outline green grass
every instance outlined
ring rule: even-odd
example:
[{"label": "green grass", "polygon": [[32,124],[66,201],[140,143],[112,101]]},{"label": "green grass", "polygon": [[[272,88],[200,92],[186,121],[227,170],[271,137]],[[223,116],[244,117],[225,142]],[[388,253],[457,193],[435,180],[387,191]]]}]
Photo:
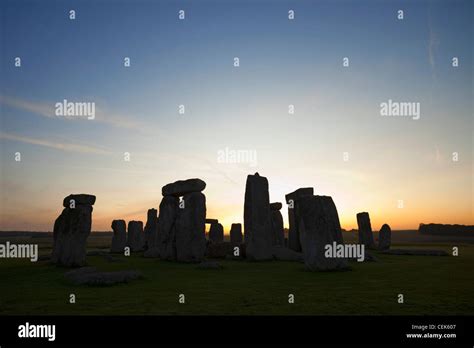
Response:
[{"label": "green grass", "polygon": [[[129,257],[119,256],[124,262],[110,263],[100,256],[88,257],[88,264],[107,271],[130,269],[140,270],[145,278],[128,283],[106,287],[76,286],[65,280],[63,275],[66,270],[44,262],[32,263],[28,260],[0,259],[0,315],[20,315],[62,314],[67,315],[190,315],[257,315],[382,315],[461,315],[474,314],[474,245],[460,245],[460,257],[403,256],[375,254],[379,261],[363,263],[351,262],[353,270],[349,272],[306,272],[302,264],[290,262],[268,262],[254,263],[243,261],[218,260],[225,268],[221,270],[200,270],[193,264],[182,264],[144,258],[139,254]],[[76,294],[76,304],[68,304],[70,292]],[[186,304],[178,304],[178,296],[182,292],[186,297]],[[404,295],[405,304],[397,304],[397,296],[400,292]],[[289,293],[295,294],[295,304],[288,304]],[[451,250],[449,245],[437,245],[437,249]]]}]

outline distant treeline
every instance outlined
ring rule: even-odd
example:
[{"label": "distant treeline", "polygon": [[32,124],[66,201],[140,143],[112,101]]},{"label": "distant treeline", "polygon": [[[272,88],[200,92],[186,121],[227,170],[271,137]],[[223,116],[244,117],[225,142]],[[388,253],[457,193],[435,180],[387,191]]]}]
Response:
[{"label": "distant treeline", "polygon": [[420,224],[419,229],[419,233],[427,235],[440,235],[459,236],[463,236],[472,235],[474,232],[474,225],[460,225],[454,224],[456,225],[442,224],[436,224],[430,223],[432,224]]}]

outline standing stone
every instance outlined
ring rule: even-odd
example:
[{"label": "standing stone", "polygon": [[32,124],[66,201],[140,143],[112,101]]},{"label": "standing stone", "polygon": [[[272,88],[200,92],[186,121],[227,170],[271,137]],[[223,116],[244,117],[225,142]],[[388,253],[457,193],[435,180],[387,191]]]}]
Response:
[{"label": "standing stone", "polygon": [[179,198],[172,196],[164,196],[160,204],[158,223],[158,245],[160,258],[166,260],[176,260],[176,239],[175,222],[178,212]]},{"label": "standing stone", "polygon": [[209,240],[214,243],[220,243],[224,241],[224,230],[222,224],[218,223],[211,223],[210,229],[209,232]]},{"label": "standing stone", "polygon": [[379,232],[379,246],[378,246],[380,250],[386,250],[390,249],[391,243],[391,229],[389,225],[388,224],[384,224],[381,228]]},{"label": "standing stone", "polygon": [[230,234],[230,241],[233,247],[234,246],[238,246],[243,243],[242,226],[240,223],[234,223],[231,225]]},{"label": "standing stone", "polygon": [[183,262],[200,262],[204,257],[206,249],[205,227],[206,209],[206,202],[205,195],[200,192],[193,192],[183,195],[184,204],[183,208],[178,209],[178,215],[176,221],[176,246],[177,260]]},{"label": "standing stone", "polygon": [[334,202],[330,196],[319,196],[323,201],[323,206],[325,215],[329,217],[330,221],[333,221],[335,225],[334,229],[333,229],[335,241],[339,244],[343,244],[344,243],[343,239],[342,230],[339,219],[337,209]]},{"label": "standing stone", "polygon": [[271,220],[269,197],[268,184],[268,179],[257,174],[247,176],[244,207],[244,223],[246,250],[246,255],[247,259],[256,261],[263,260],[272,260],[272,253]]},{"label": "standing stone", "polygon": [[113,231],[112,243],[111,250],[112,253],[123,253],[127,243],[126,228],[126,224],[124,220],[113,220],[111,227],[112,227]]},{"label": "standing stone", "polygon": [[54,242],[51,260],[54,263],[66,266],[84,266],[86,257],[86,241],[91,232],[92,214],[92,206],[95,202],[96,197],[92,195],[82,194],[77,195],[70,195],[64,199],[63,206],[65,207],[59,217],[55,220],[53,232]]},{"label": "standing stone", "polygon": [[301,253],[302,248],[300,238],[298,227],[298,223],[299,219],[296,215],[296,206],[297,200],[303,197],[309,196],[313,196],[314,192],[313,188],[299,188],[293,192],[286,195],[285,198],[286,202],[288,205],[289,229],[288,234],[288,248]]},{"label": "standing stone", "polygon": [[371,225],[369,214],[370,213],[364,212],[362,212],[357,214],[358,232],[359,238],[359,242],[360,244],[364,244],[366,248],[373,249],[375,248],[374,240]]},{"label": "standing stone", "polygon": [[272,246],[284,246],[284,242],[285,238],[284,235],[284,231],[283,218],[281,212],[279,211],[282,207],[281,203],[270,203],[271,213],[271,217],[272,239]]},{"label": "standing stone", "polygon": [[127,244],[133,252],[139,251],[143,251],[144,249],[143,223],[142,221],[129,221],[128,226],[128,235]]},{"label": "standing stone", "polygon": [[340,224],[337,212],[333,213],[334,204],[331,197],[323,196],[306,196],[298,200],[298,226],[302,243],[304,261],[307,269],[313,271],[321,271],[344,269],[348,268],[346,259],[340,258],[332,258],[326,257],[325,250],[326,245],[331,245],[337,241],[340,230]]},{"label": "standing stone", "polygon": [[147,221],[144,230],[144,235],[145,241],[144,239],[145,249],[147,250],[151,249],[157,246],[157,229],[158,225],[157,210],[153,208],[148,210],[147,215]]}]

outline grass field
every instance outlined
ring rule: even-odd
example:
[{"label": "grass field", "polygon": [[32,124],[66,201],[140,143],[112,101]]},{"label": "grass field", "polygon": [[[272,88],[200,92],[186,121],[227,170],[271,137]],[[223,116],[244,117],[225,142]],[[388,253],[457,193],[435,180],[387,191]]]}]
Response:
[{"label": "grass field", "polygon": [[[277,261],[256,263],[241,261],[218,260],[225,268],[221,270],[200,270],[193,264],[182,264],[143,258],[140,253],[129,257],[118,256],[123,262],[110,262],[100,256],[88,256],[88,264],[102,270],[113,270],[134,269],[142,272],[145,278],[125,284],[104,287],[71,285],[63,276],[67,269],[57,267],[44,261],[32,263],[28,260],[0,259],[0,315],[58,315],[177,315],[181,314],[207,315],[383,315],[461,315],[474,314],[474,244],[460,244],[460,257],[408,256],[383,255],[375,252],[378,262],[351,263],[353,270],[349,272],[326,272],[312,273],[304,270],[303,264]],[[50,238],[34,238],[23,242],[36,243],[40,239],[40,253],[50,253]],[[423,246],[451,251],[451,245],[445,244]],[[178,304],[178,294],[185,294],[186,304]],[[73,292],[76,296],[76,304],[69,304],[69,296]],[[288,294],[295,294],[295,304],[288,304]],[[400,305],[397,301],[398,294],[403,294],[405,303]],[[96,242],[92,247],[102,248],[101,242]],[[407,246],[420,248],[419,244]]]}]

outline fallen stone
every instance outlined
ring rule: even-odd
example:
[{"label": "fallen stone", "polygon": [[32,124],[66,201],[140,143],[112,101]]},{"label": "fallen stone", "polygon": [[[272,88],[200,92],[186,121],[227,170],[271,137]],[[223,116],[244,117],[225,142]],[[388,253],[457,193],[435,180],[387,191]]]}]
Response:
[{"label": "fallen stone", "polygon": [[200,192],[191,192],[193,193],[188,193],[183,196],[184,207],[179,209],[176,221],[176,250],[177,260],[181,262],[198,262],[203,260],[206,250],[205,226],[206,206],[206,199],[204,194]]},{"label": "fallen stone", "polygon": [[123,262],[123,260],[114,256],[107,252],[99,250],[91,250],[86,253],[87,256],[99,256],[103,258],[109,262]]},{"label": "fallen stone", "polygon": [[195,192],[200,192],[204,190],[207,184],[201,179],[194,178],[194,179],[181,180],[165,185],[162,189],[162,196],[172,196],[179,197]]},{"label": "fallen stone", "polygon": [[169,196],[164,196],[160,204],[158,223],[158,247],[161,260],[162,259],[171,261],[176,260],[176,238],[175,221],[178,214],[178,209],[179,200],[177,197]]},{"label": "fallen stone", "polygon": [[314,188],[299,188],[293,192],[286,195],[285,196],[286,203],[288,204],[289,229],[288,234],[288,247],[293,250],[298,252],[302,251],[301,243],[298,228],[298,219],[296,215],[296,203],[300,198],[308,196],[313,196],[314,192]]},{"label": "fallen stone", "polygon": [[116,253],[124,253],[124,248],[126,247],[127,241],[126,228],[126,224],[124,220],[113,220],[111,227],[113,230],[112,244],[111,248],[111,252]]},{"label": "fallen stone", "polygon": [[381,228],[379,232],[379,242],[378,246],[379,250],[386,250],[390,249],[391,243],[391,230],[389,225],[388,224],[384,224]]},{"label": "fallen stone", "polygon": [[375,248],[375,245],[370,220],[369,213],[365,212],[362,212],[357,214],[358,231],[359,240],[359,244],[364,244],[366,248],[373,249]]},{"label": "fallen stone", "polygon": [[110,272],[99,272],[96,268],[92,267],[83,267],[76,270],[70,271],[65,273],[64,276],[70,281],[75,284],[80,285],[112,285],[120,283],[126,283],[132,280],[142,278],[142,274],[140,272],[133,270],[129,270]]},{"label": "fallen stone", "polygon": [[72,267],[84,266],[86,257],[86,241],[91,232],[92,216],[92,206],[84,204],[87,202],[95,202],[95,196],[82,194],[80,195],[70,195],[63,200],[66,201],[70,198],[76,200],[73,209],[68,205],[63,210],[60,216],[56,219],[53,230],[54,243],[52,252],[51,261],[56,264]]},{"label": "fallen stone", "polygon": [[231,225],[230,236],[230,241],[233,246],[242,244],[243,240],[242,229],[242,225],[239,223],[234,223]]},{"label": "fallen stone", "polygon": [[263,177],[257,173],[254,175],[248,175],[246,185],[244,207],[244,226],[245,232],[246,254],[247,259],[254,261],[270,260],[273,258],[272,251],[271,222],[268,182],[267,178]]},{"label": "fallen stone", "polygon": [[396,255],[403,255],[422,256],[449,256],[449,255],[446,251],[442,250],[419,249],[418,249],[390,249],[392,250],[388,250],[382,251],[383,254]]},{"label": "fallen stone", "polygon": [[340,225],[337,212],[332,212],[335,207],[331,197],[323,196],[306,196],[298,200],[297,216],[299,217],[298,226],[302,243],[305,266],[308,270],[315,271],[343,270],[349,268],[347,260],[340,258],[331,258],[325,256],[325,245],[331,245],[337,241],[340,230]]},{"label": "fallen stone", "polygon": [[143,251],[144,249],[143,221],[129,221],[128,226],[128,235],[127,244],[133,252]]},{"label": "fallen stone", "polygon": [[200,269],[223,269],[223,266],[217,262],[213,261],[204,261],[200,263],[199,263],[197,267],[195,268]]},{"label": "fallen stone", "polygon": [[272,252],[273,256],[276,260],[283,261],[289,261],[304,262],[304,258],[302,253],[298,252],[296,252],[288,248],[281,246],[273,246],[272,248]]}]

